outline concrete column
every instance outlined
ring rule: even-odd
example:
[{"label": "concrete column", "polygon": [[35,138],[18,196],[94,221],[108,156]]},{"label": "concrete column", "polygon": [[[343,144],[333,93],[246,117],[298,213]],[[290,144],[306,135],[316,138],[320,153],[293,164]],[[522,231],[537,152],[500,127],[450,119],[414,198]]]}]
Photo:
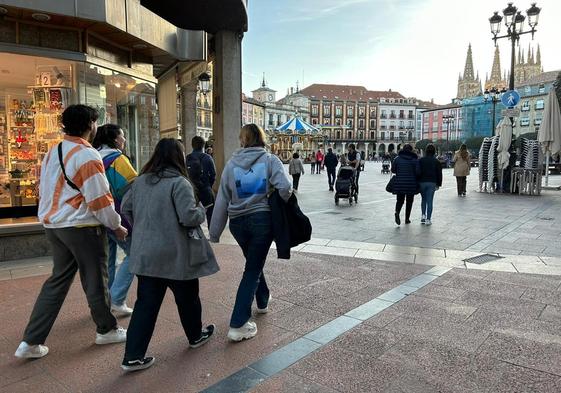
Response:
[{"label": "concrete column", "polygon": [[196,136],[197,128],[197,93],[198,81],[194,80],[182,86],[181,87],[181,107],[182,111],[181,116],[181,131],[180,136],[187,152],[191,152],[191,139]]},{"label": "concrete column", "polygon": [[[218,176],[220,176],[225,165],[239,145],[239,133],[241,126],[241,38],[239,33],[231,31],[219,31],[215,36],[215,48],[216,52],[214,73],[213,94],[213,130],[215,142],[214,147],[214,157]],[[218,180],[215,185],[219,184]]]},{"label": "concrete column", "polygon": [[369,142],[365,142],[365,159],[368,160],[369,148],[368,150],[369,146]]},{"label": "concrete column", "polygon": [[342,142],[342,154],[345,154],[346,152],[346,144],[347,144],[346,142]]}]

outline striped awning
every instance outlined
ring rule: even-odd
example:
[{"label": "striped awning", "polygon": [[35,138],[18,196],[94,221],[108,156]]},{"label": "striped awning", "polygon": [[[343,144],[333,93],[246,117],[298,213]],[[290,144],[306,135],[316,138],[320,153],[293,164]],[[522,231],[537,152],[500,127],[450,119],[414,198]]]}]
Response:
[{"label": "striped awning", "polygon": [[306,122],[300,117],[294,117],[285,123],[275,129],[275,131],[289,133],[287,132],[291,132],[301,134],[318,134],[320,131],[320,129]]}]

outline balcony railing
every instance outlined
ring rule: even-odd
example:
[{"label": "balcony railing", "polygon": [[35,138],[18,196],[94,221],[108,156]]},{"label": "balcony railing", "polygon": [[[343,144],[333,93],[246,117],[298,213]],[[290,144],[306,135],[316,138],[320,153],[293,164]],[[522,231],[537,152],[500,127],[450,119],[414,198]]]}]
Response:
[{"label": "balcony railing", "polygon": [[390,119],[396,119],[396,115],[390,115]]},{"label": "balcony railing", "polygon": [[399,119],[405,119],[405,115],[404,114],[400,114],[399,117]]},{"label": "balcony railing", "polygon": [[394,126],[390,126],[389,128],[390,130],[394,130],[397,128]]},{"label": "balcony railing", "polygon": [[379,128],[382,130],[386,130],[387,128],[387,126],[383,125]]},{"label": "balcony railing", "polygon": [[381,114],[380,117],[382,119],[387,119],[387,115],[385,114]]},{"label": "balcony railing", "polygon": [[408,115],[408,117],[407,118],[411,120],[415,118],[414,117],[413,115]]}]

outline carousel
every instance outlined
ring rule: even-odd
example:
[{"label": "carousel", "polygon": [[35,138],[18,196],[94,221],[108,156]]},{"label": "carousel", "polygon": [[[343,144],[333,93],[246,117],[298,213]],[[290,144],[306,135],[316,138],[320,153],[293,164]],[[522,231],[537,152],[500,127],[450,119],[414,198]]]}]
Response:
[{"label": "carousel", "polygon": [[272,143],[270,148],[272,153],[278,156],[284,162],[289,161],[292,157],[293,153],[298,152],[301,159],[305,159],[322,147],[324,139],[321,129],[306,122],[297,115],[274,130],[269,132],[269,136]]}]

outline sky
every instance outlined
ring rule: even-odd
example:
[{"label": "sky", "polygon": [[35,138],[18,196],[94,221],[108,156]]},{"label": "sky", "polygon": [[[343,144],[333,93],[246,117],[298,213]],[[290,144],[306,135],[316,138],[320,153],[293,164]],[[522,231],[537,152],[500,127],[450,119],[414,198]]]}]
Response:
[{"label": "sky", "polygon": [[[494,13],[507,7],[507,1],[495,0],[248,0],[249,29],[243,40],[243,91],[248,94],[259,87],[264,73],[269,87],[278,91],[277,99],[284,97],[289,87],[295,87],[297,80],[301,88],[316,83],[360,85],[372,90],[389,90],[398,91],[405,96],[428,100],[433,99],[440,104],[448,103],[456,95],[458,75],[464,70],[468,43],[472,44],[474,67],[484,82],[486,72],[491,73],[494,49],[488,18]],[[530,41],[534,45],[540,44],[544,71],[561,70],[561,20],[561,0],[541,0],[537,5],[542,9],[534,41],[529,34],[522,37],[520,43],[526,54]],[[502,69],[510,68],[510,40],[498,40]],[[517,1],[513,4],[524,11],[531,6],[530,1]],[[503,23],[501,34],[506,29]]]}]

